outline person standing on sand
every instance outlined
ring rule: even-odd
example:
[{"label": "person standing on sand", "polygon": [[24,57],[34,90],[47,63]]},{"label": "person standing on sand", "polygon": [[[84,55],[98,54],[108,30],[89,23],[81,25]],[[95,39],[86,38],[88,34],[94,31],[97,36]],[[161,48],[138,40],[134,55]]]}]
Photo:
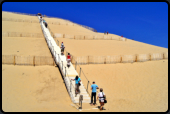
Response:
[{"label": "person standing on sand", "polygon": [[98,94],[97,99],[97,101],[99,97],[100,109],[101,111],[104,105],[104,101],[105,97],[104,99],[105,95],[102,88],[100,88],[100,92]]},{"label": "person standing on sand", "polygon": [[79,87],[80,85],[79,84],[81,81],[80,77],[76,76],[75,79],[70,79],[74,81],[75,81],[75,98],[79,92],[80,93]]},{"label": "person standing on sand", "polygon": [[[91,94],[91,105],[96,105],[96,89],[100,89],[99,88],[95,83],[94,81],[93,84],[91,86],[92,93]],[[93,96],[94,98],[94,104],[93,101]]]},{"label": "person standing on sand", "polygon": [[107,34],[108,36],[108,32],[107,30]]},{"label": "person standing on sand", "polygon": [[106,31],[103,33],[106,34]]}]

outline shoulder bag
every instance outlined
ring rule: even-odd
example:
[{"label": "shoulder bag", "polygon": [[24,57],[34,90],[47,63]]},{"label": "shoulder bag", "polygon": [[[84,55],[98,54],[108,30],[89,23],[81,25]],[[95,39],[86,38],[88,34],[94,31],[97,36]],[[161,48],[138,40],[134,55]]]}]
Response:
[{"label": "shoulder bag", "polygon": [[[104,103],[107,103],[107,101],[104,96],[104,94],[103,96],[104,100]],[[103,91],[102,93],[103,94]]]}]

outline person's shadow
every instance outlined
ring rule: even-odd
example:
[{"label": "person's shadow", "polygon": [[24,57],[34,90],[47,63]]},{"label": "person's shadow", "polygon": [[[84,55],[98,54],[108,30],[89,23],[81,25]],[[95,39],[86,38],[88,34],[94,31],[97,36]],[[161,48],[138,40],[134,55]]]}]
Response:
[{"label": "person's shadow", "polygon": [[[100,106],[95,107],[99,109],[100,109]],[[102,109],[102,110],[106,110],[103,106]]]}]

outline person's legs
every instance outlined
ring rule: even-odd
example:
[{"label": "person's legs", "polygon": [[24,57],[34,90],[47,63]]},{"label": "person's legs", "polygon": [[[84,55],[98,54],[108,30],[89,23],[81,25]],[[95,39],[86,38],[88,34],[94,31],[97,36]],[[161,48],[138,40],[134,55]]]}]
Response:
[{"label": "person's legs", "polygon": [[70,64],[70,59],[67,59],[67,65],[69,68]]},{"label": "person's legs", "polygon": [[96,92],[92,94],[94,94],[94,105],[96,105]]},{"label": "person's legs", "polygon": [[91,94],[91,106],[93,103],[93,91]]},{"label": "person's legs", "polygon": [[100,109],[101,111],[104,105],[104,102],[101,102],[101,106]]},{"label": "person's legs", "polygon": [[102,102],[100,102],[100,110],[102,110]]},{"label": "person's legs", "polygon": [[77,86],[77,93],[80,94],[79,85],[78,83]]},{"label": "person's legs", "polygon": [[61,52],[63,56],[63,51],[64,53],[63,49],[64,48],[61,48]]},{"label": "person's legs", "polygon": [[77,95],[77,84],[75,84],[75,98]]}]

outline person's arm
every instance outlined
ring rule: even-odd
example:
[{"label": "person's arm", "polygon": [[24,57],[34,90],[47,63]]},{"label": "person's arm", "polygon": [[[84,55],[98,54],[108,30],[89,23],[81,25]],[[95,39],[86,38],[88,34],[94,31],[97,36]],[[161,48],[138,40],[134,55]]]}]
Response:
[{"label": "person's arm", "polygon": [[82,81],[80,80],[78,83],[80,83]]},{"label": "person's arm", "polygon": [[70,79],[73,80],[74,82],[74,79]]},{"label": "person's arm", "polygon": [[98,101],[99,95],[98,93],[97,99]]},{"label": "person's arm", "polygon": [[97,95],[97,101],[99,97]]},{"label": "person's arm", "polygon": [[99,89],[98,85],[97,88],[98,89]]},{"label": "person's arm", "polygon": [[103,94],[103,95],[105,98],[106,101],[106,97],[104,93]]}]

